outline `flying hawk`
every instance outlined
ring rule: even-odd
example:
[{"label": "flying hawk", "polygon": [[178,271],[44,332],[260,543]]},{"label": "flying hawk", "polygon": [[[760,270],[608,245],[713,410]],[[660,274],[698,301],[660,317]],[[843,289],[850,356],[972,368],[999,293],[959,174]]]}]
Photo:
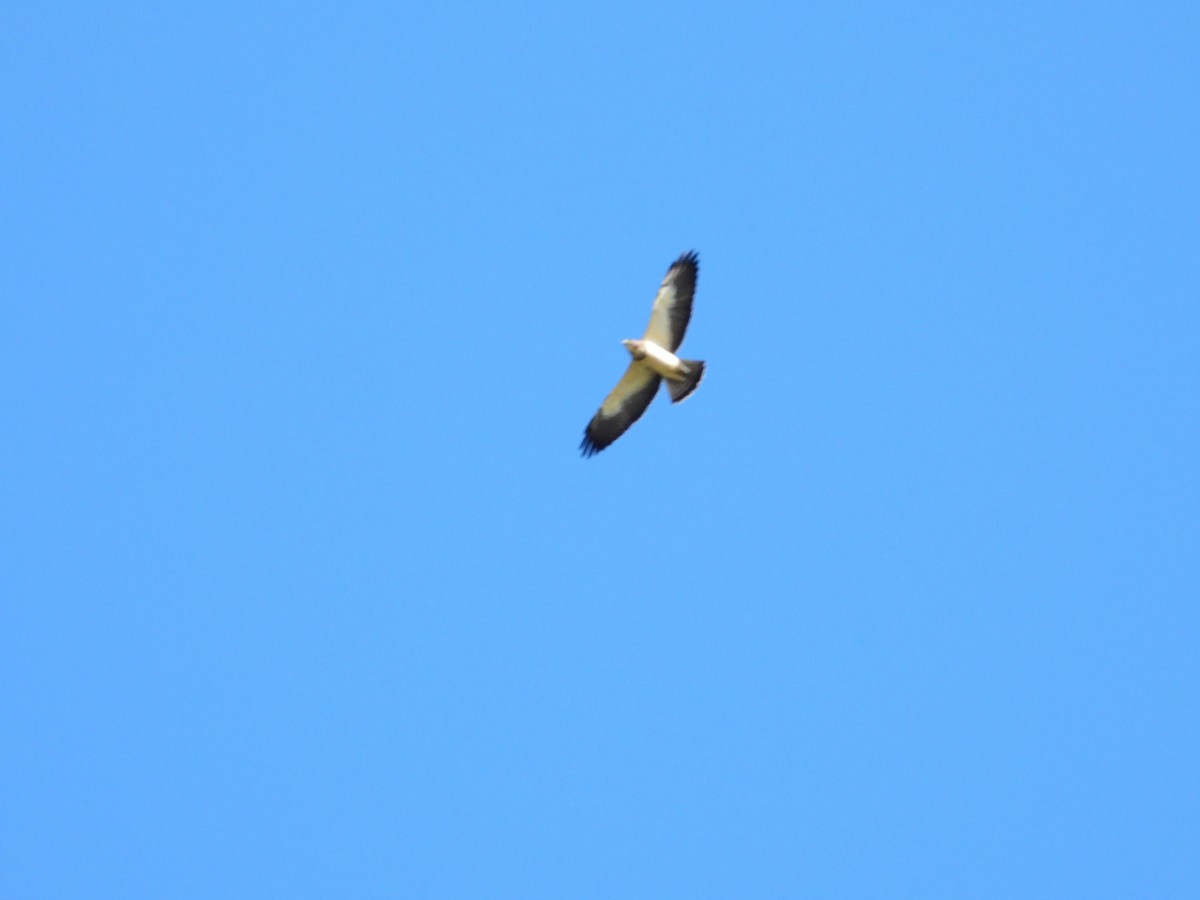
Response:
[{"label": "flying hawk", "polygon": [[641,417],[653,399],[661,381],[665,381],[673,403],[682,401],[694,391],[703,377],[705,366],[703,361],[681,359],[674,354],[682,342],[690,318],[698,271],[698,257],[694,251],[682,255],[671,265],[656,295],[648,328],[640,340],[625,339],[622,343],[633,358],[625,373],[586,428],[580,447],[583,457],[590,457],[610,445]]}]

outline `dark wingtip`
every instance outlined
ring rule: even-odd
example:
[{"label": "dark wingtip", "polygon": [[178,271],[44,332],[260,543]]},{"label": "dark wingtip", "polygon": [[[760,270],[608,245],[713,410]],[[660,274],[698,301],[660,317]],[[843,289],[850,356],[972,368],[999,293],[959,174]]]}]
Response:
[{"label": "dark wingtip", "polygon": [[602,448],[596,445],[588,430],[585,429],[584,436],[580,446],[581,454],[583,458],[590,458],[600,451]]},{"label": "dark wingtip", "polygon": [[693,250],[689,250],[679,256],[672,266],[681,265],[690,265],[698,271],[698,256],[697,252]]}]

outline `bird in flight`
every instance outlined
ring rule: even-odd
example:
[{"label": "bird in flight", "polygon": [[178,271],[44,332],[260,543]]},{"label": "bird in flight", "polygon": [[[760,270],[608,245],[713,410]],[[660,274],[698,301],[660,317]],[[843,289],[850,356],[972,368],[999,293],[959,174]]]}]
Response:
[{"label": "bird in flight", "polygon": [[587,426],[580,447],[583,457],[590,457],[609,446],[640,418],[653,400],[660,383],[665,381],[672,403],[680,402],[694,391],[703,377],[706,362],[682,359],[674,354],[682,342],[690,319],[698,271],[698,257],[694,251],[683,254],[671,265],[656,295],[648,328],[640,340],[628,339],[621,341],[632,357],[628,369]]}]

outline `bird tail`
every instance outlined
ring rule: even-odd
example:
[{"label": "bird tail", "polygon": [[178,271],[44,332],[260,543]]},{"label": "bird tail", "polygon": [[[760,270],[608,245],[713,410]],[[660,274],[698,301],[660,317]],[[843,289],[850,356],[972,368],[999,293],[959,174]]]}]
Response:
[{"label": "bird tail", "polygon": [[705,369],[705,361],[682,360],[683,366],[682,371],[683,379],[677,380],[668,378],[664,380],[668,388],[672,402],[677,403],[685,399],[696,389],[703,377]]}]

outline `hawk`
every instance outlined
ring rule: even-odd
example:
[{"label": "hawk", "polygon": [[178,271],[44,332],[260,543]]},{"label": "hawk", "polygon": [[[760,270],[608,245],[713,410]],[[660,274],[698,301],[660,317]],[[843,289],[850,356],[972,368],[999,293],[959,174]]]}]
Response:
[{"label": "hawk", "polygon": [[653,399],[660,383],[665,381],[672,402],[677,403],[688,397],[698,386],[704,374],[705,362],[681,359],[674,354],[682,342],[690,319],[698,271],[698,256],[692,251],[682,255],[671,265],[656,295],[648,328],[640,340],[628,339],[621,341],[632,357],[628,369],[587,426],[580,447],[583,457],[590,457],[610,445],[641,417]]}]

